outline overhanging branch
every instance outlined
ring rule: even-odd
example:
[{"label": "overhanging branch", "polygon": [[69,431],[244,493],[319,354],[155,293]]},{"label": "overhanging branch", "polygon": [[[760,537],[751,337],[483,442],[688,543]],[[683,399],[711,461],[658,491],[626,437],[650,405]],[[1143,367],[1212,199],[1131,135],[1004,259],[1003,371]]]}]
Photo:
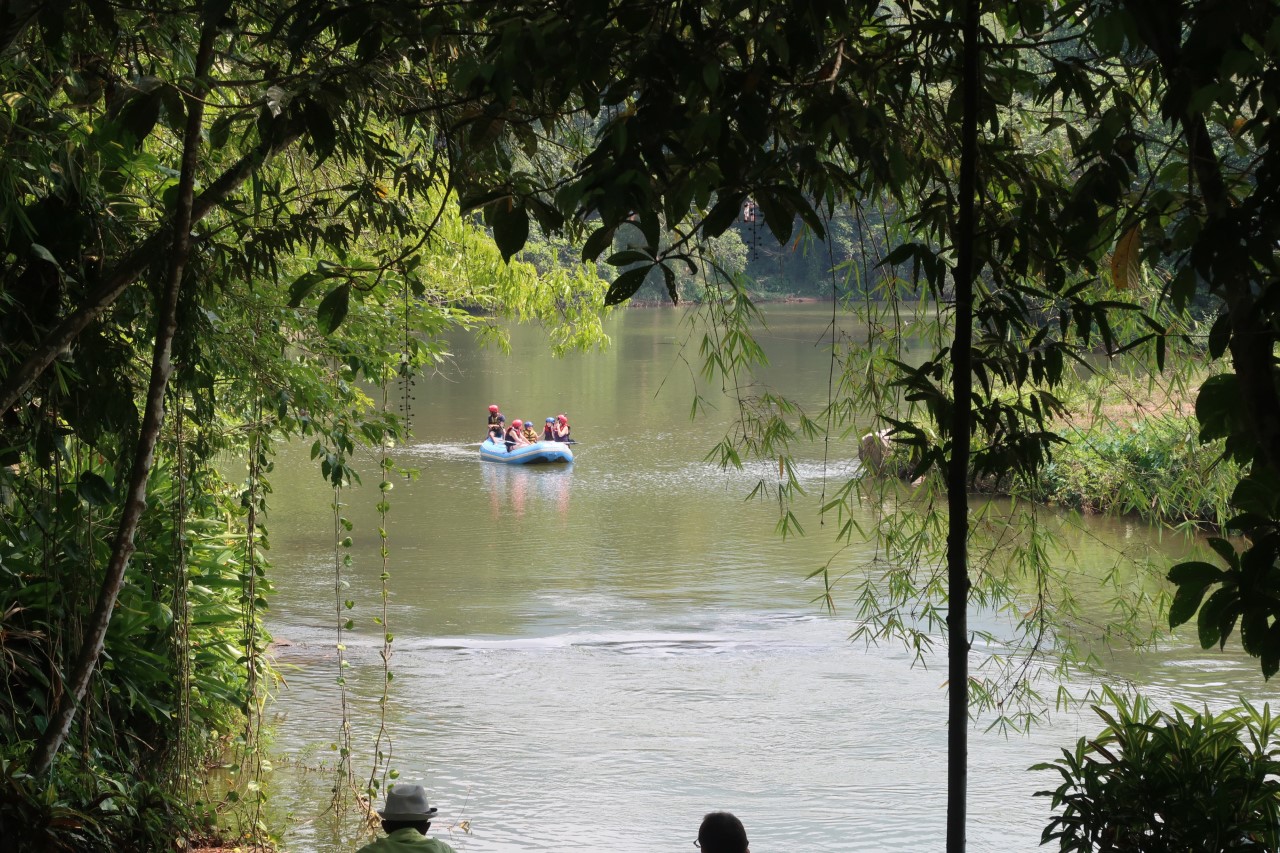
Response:
[{"label": "overhanging branch", "polygon": [[[106,274],[84,302],[57,325],[23,362],[8,374],[0,385],[0,412],[11,410],[26,391],[79,335],[100,317],[157,256],[172,243],[171,223],[161,227],[132,250]],[[191,211],[191,226],[200,221],[272,157],[289,146],[302,135],[298,127],[290,127],[275,140],[262,143],[224,172],[194,201]]]}]

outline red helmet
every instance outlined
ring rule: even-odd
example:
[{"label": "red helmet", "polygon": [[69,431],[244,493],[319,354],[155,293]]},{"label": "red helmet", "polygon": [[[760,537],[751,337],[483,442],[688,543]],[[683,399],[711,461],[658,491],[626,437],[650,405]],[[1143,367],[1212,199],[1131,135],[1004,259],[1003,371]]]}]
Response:
[{"label": "red helmet", "polygon": [[560,414],[557,419],[561,423],[567,423],[567,416],[564,414]]},{"label": "red helmet", "polygon": [[524,425],[521,419],[515,419],[512,424],[517,429],[521,428]]},{"label": "red helmet", "polygon": [[488,411],[491,413],[496,413],[499,411],[499,407],[495,404],[488,407]]}]

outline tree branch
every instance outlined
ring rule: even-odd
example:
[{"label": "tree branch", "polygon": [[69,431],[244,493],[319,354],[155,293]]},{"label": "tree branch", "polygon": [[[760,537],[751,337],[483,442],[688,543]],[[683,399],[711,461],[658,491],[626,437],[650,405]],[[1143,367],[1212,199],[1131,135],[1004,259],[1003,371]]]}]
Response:
[{"label": "tree branch", "polygon": [[[152,234],[107,272],[81,305],[61,321],[18,367],[9,372],[0,385],[0,412],[7,411],[15,406],[26,391],[67,347],[109,307],[165,248],[173,238],[170,224]],[[275,140],[262,142],[219,176],[191,205],[189,221],[185,227],[187,232],[276,154],[288,147],[301,136],[301,128],[295,125],[289,127]]]}]

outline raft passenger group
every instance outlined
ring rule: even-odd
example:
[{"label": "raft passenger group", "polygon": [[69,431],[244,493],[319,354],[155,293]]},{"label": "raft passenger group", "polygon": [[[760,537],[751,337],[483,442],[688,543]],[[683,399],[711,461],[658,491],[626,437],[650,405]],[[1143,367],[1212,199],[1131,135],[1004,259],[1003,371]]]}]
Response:
[{"label": "raft passenger group", "polygon": [[504,442],[509,453],[513,448],[534,444],[540,441],[552,441],[566,443],[574,443],[566,414],[562,413],[553,417],[547,417],[542,432],[538,433],[531,420],[514,419],[508,427],[505,417],[500,411],[498,406],[495,404],[488,407],[488,435],[495,443]]}]

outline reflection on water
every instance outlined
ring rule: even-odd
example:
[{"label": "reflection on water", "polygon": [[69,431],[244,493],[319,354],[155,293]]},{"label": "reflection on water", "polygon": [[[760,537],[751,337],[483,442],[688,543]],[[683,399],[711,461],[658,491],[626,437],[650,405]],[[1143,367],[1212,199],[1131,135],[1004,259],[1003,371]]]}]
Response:
[{"label": "reflection on water", "polygon": [[522,518],[530,501],[544,502],[553,507],[558,518],[564,522],[568,517],[573,465],[513,465],[486,463],[481,465],[484,487],[488,493],[492,519],[496,521],[502,514],[511,513]]},{"label": "reflection on water", "polygon": [[[847,640],[862,624],[851,590],[874,569],[874,546],[840,548],[806,503],[799,509],[809,535],[782,540],[774,534],[777,505],[744,499],[758,480],[777,476],[769,462],[725,472],[704,458],[733,417],[732,400],[716,400],[709,417],[690,423],[687,332],[674,311],[629,311],[614,319],[612,350],[602,355],[551,360],[536,332],[516,329],[511,358],[456,342],[456,375],[423,380],[417,444],[395,450],[395,463],[420,475],[396,480],[387,521],[391,599],[386,627],[379,625],[381,580],[376,489],[344,491],[344,513],[354,524],[353,566],[344,571],[355,627],[346,638],[356,768],[368,768],[378,722],[383,632],[395,634],[390,725],[395,769],[428,787],[441,813],[436,829],[462,853],[687,850],[703,812],[723,808],[742,815],[757,853],[787,849],[827,852],[941,850],[945,815],[946,686],[942,644],[915,667],[911,652],[891,643],[868,648]],[[350,851],[353,821],[337,832],[325,811],[333,776],[313,769],[330,761],[339,723],[334,652],[332,495],[312,468],[305,448],[284,448],[274,477],[271,525],[276,587],[271,630],[294,644],[279,652],[288,683],[277,701],[272,809],[289,818],[286,842],[291,850]],[[1100,726],[1088,713],[1060,715],[1027,738],[1005,738],[975,726],[970,760],[971,851],[1035,851],[1049,810],[1032,792],[1055,783],[1025,770]],[[1187,638],[1149,655],[1103,651],[1107,667],[1159,697],[1220,704],[1273,696],[1249,661],[1200,650]],[[1156,554],[1155,566],[1123,576],[1133,589],[1158,590],[1167,554],[1190,546],[1133,523],[1093,519],[1060,527],[1077,556],[1070,567],[1091,620],[1077,627],[1086,634],[1109,620],[1110,595],[1087,585],[1129,555]],[[493,465],[478,460],[486,406],[495,400],[509,411],[571,411],[578,439],[573,467]],[[826,399],[826,355],[818,348],[829,307],[771,309],[778,337],[766,337],[773,380],[811,409]],[[854,449],[837,444],[803,455],[797,471],[813,503],[855,470]],[[829,614],[816,602],[822,588],[807,576],[829,562],[846,579]]]}]

